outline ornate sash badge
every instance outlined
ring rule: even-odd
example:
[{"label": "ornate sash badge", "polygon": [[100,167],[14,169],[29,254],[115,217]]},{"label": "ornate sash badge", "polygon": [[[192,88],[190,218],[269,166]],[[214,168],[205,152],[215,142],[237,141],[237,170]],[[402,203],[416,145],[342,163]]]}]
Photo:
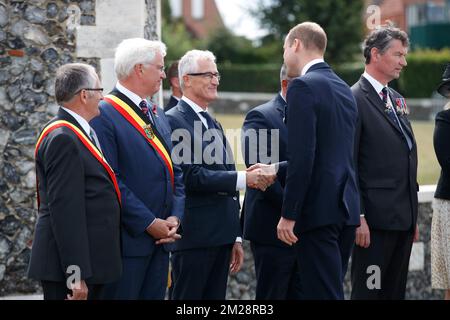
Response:
[{"label": "ornate sash badge", "polygon": [[397,114],[402,115],[407,115],[409,114],[409,110],[406,104],[406,102],[404,98],[396,98],[396,110]]},{"label": "ornate sash badge", "polygon": [[143,126],[143,129],[147,137],[152,140],[155,136],[152,126],[150,124],[146,124],[148,125]]}]

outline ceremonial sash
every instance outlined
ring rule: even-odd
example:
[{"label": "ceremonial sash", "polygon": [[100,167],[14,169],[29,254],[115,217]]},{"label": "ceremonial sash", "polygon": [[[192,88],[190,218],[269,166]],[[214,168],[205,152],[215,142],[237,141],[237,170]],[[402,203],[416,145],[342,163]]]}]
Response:
[{"label": "ceremonial sash", "polygon": [[144,120],[140,118],[138,114],[125,102],[119,98],[113,95],[106,95],[104,98],[105,101],[109,103],[131,124],[146,140],[162,159],[168,170],[170,175],[172,186],[174,186],[174,176],[172,160],[168,151],[160,140],[155,134],[151,124],[146,124]]},{"label": "ceremonial sash", "polygon": [[[77,136],[80,140],[91,153],[100,163],[104,167],[108,173],[112,181],[120,204],[121,204],[121,196],[117,181],[113,170],[108,163],[96,146],[88,139],[80,129],[71,123],[67,121],[63,120],[60,120],[53,122],[46,127],[45,127],[38,139],[36,144],[35,151],[35,158],[36,158],[39,147],[43,139],[52,131],[60,127],[66,127],[72,130]],[[38,191],[37,195],[38,205],[39,208],[40,201]],[[38,179],[36,173],[36,180]],[[38,180],[37,182],[37,188],[38,186]]]}]

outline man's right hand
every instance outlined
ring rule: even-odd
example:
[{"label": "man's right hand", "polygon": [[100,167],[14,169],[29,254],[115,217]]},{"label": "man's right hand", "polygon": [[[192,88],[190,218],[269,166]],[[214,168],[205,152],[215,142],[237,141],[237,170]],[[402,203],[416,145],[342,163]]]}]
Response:
[{"label": "man's right hand", "polygon": [[171,236],[170,232],[173,228],[178,226],[178,223],[174,221],[170,220],[165,220],[157,218],[156,218],[154,222],[146,229],[147,233],[151,235],[154,239],[161,239],[166,238]]},{"label": "man's right hand", "polygon": [[246,170],[246,176],[247,186],[251,188],[255,188],[264,191],[271,185],[273,184],[276,179],[276,171],[274,165],[267,165],[259,163],[253,165]]},{"label": "man's right hand", "polygon": [[87,300],[88,294],[88,288],[84,280],[81,280],[81,281],[77,283],[71,284],[71,288],[72,294],[73,295],[67,294],[67,300]]},{"label": "man's right hand", "polygon": [[357,245],[364,248],[368,248],[370,245],[370,232],[366,219],[363,217],[360,218],[361,225],[356,230],[356,236],[355,241],[356,245]]}]

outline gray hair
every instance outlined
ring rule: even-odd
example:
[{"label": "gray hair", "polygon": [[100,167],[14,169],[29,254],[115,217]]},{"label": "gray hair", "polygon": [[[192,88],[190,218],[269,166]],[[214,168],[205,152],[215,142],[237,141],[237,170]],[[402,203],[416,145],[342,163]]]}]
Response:
[{"label": "gray hair", "polygon": [[287,68],[285,64],[283,63],[280,70],[280,84],[283,80],[287,80],[289,81],[293,79],[288,75],[287,70]]},{"label": "gray hair", "polygon": [[166,54],[166,46],[163,42],[156,40],[149,40],[141,38],[130,38],[122,41],[117,47],[115,51],[114,68],[116,75],[119,80],[123,79],[130,75],[132,70],[136,64],[148,64],[153,61],[157,53],[159,53],[164,57]]},{"label": "gray hair", "polygon": [[180,59],[178,67],[178,71],[180,83],[181,88],[184,88],[183,76],[190,73],[194,73],[198,72],[198,67],[199,69],[198,62],[200,60],[207,60],[211,61],[215,64],[216,58],[212,52],[207,50],[191,50],[186,52],[184,56]]},{"label": "gray hair", "polygon": [[95,69],[91,66],[83,63],[71,63],[62,66],[58,68],[56,72],[55,89],[55,97],[58,104],[70,101],[78,91],[84,88],[93,88],[96,84],[97,78]]},{"label": "gray hair", "polygon": [[378,27],[369,34],[366,38],[363,44],[363,54],[365,58],[365,64],[369,64],[371,60],[371,48],[377,48],[382,55],[388,50],[393,40],[401,40],[403,47],[409,47],[409,40],[408,36],[405,32],[400,29],[395,27],[390,23]]}]

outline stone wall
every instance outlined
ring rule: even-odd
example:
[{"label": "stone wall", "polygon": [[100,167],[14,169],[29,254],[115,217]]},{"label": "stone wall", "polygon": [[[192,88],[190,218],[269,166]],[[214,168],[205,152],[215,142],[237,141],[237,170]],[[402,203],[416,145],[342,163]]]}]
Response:
[{"label": "stone wall", "polygon": [[[0,0],[0,194],[0,296],[12,293],[27,293],[39,290],[38,283],[26,279],[26,270],[29,258],[34,226],[37,214],[35,192],[34,147],[40,128],[54,115],[58,108],[53,97],[54,93],[54,73],[59,66],[70,62],[81,61],[91,64],[101,73],[101,60],[99,55],[79,54],[80,50],[89,48],[85,43],[80,49],[79,43],[80,33],[87,28],[94,28],[99,19],[106,20],[105,11],[109,14],[110,26],[106,25],[104,30],[113,31],[121,14],[112,15],[116,5],[126,3],[129,9],[140,10],[142,19],[141,34],[154,40],[156,36],[156,0],[135,0],[131,2],[119,0],[26,0]],[[92,40],[89,36],[82,38],[95,44],[102,34],[91,34]],[[134,33],[121,32],[122,38],[115,38],[116,43],[125,37],[138,36]],[[103,6],[102,15],[96,15],[98,5]],[[110,46],[116,46],[109,41]],[[101,46],[98,51],[103,52]]]}]

